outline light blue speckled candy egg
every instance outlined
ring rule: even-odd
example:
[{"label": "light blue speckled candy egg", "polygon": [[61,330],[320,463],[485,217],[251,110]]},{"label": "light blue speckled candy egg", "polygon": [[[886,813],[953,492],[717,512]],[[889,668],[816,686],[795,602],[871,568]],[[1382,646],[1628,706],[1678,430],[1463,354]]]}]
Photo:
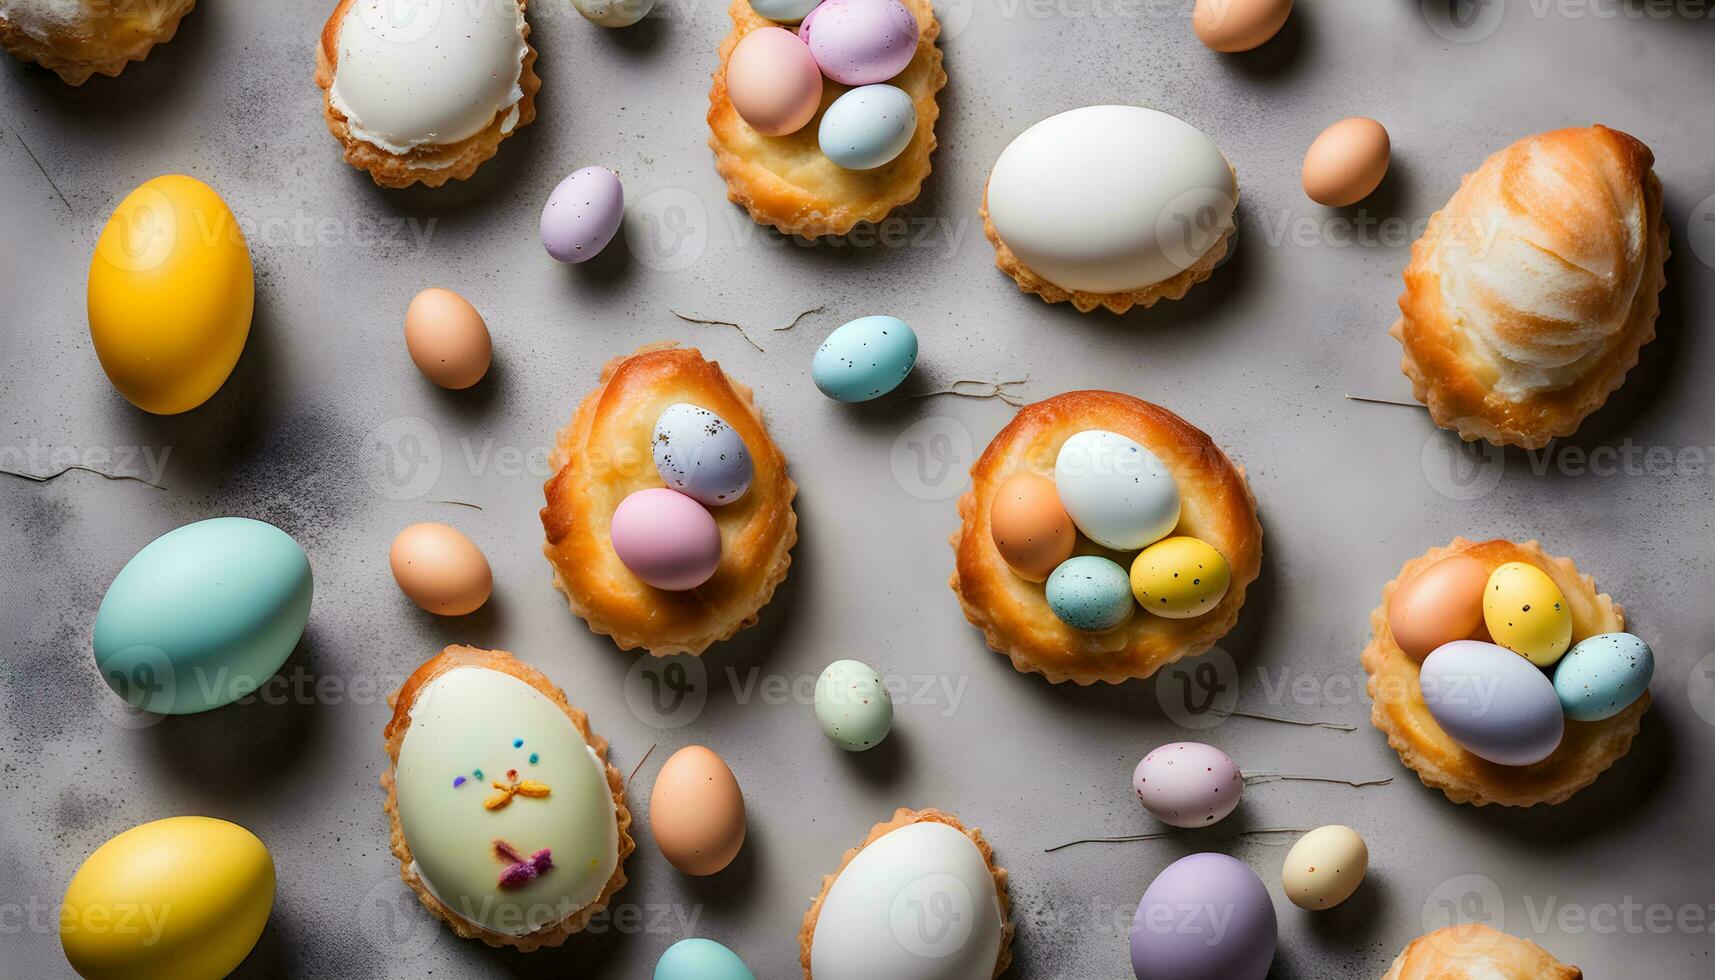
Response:
[{"label": "light blue speckled candy egg", "polygon": [[654,969],[653,980],[756,980],[755,976],[738,955],[720,943],[702,938],[690,938],[676,943],[663,954]]},{"label": "light blue speckled candy egg", "polygon": [[832,332],[813,356],[812,377],[818,388],[830,398],[847,403],[868,401],[894,390],[912,370],[918,353],[918,339],[910,327],[897,317],[878,315],[853,320]]},{"label": "light blue speckled candy egg", "polygon": [[1101,556],[1075,556],[1060,564],[1049,577],[1045,587],[1046,601],[1056,616],[1074,629],[1090,632],[1106,631],[1124,623],[1133,613],[1135,606],[1128,573],[1117,563]]},{"label": "light blue speckled candy egg", "polygon": [[1590,637],[1578,643],[1559,661],[1554,674],[1554,686],[1565,715],[1577,721],[1600,721],[1618,714],[1644,694],[1653,676],[1653,654],[1649,646],[1636,636],[1626,633],[1609,633]]},{"label": "light blue speckled candy egg", "polygon": [[653,430],[652,453],[659,474],[668,486],[710,507],[729,504],[745,496],[753,477],[753,462],[741,437],[728,423],[713,412],[690,403],[674,403],[659,416]]},{"label": "light blue speckled candy egg", "polygon": [[820,4],[821,0],[751,0],[752,9],[760,16],[779,23],[793,24],[799,22]]},{"label": "light blue speckled candy egg", "polygon": [[852,89],[839,97],[825,110],[818,132],[819,144],[824,154],[835,164],[849,170],[870,170],[889,164],[902,153],[911,142],[917,128],[917,115],[911,96],[895,86],[884,84],[872,84]]},{"label": "light blue speckled candy egg", "polygon": [[880,743],[890,731],[893,715],[891,697],[880,675],[867,665],[855,660],[840,660],[829,665],[818,678],[814,694],[815,713],[821,730],[835,744],[848,751],[864,751]]}]

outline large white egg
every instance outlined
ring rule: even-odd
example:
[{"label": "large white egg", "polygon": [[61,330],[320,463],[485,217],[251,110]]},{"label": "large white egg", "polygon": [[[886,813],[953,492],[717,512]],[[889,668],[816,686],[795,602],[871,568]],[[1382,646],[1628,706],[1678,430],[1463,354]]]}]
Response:
[{"label": "large white egg", "polygon": [[1433,718],[1456,743],[1477,756],[1500,765],[1523,766],[1542,761],[1556,750],[1564,734],[1564,715],[1554,685],[1540,669],[1520,655],[1494,644],[1471,639],[1442,644],[1423,661],[1418,687]]},{"label": "large white egg", "polygon": [[687,403],[674,403],[660,415],[653,430],[652,451],[659,474],[668,486],[708,506],[721,506],[738,500],[747,492],[753,477],[753,462],[741,437],[724,419],[707,409]]},{"label": "large white egg", "polygon": [[1179,521],[1181,502],[1179,492],[1171,472],[1160,458],[1133,439],[1107,430],[1085,430],[1070,437],[1061,447],[1056,460],[1054,478],[1062,506],[1081,532],[1101,546],[1124,551],[1136,551],[1170,534]]},{"label": "large white egg", "polygon": [[1185,121],[1163,112],[1134,106],[1102,105],[1069,110],[1039,122],[1014,139],[993,166],[987,192],[988,215],[1003,242],[1036,274],[1065,289],[1101,293],[1126,292],[1162,282],[1193,266],[1232,226],[1238,191],[1231,166],[1209,137]]},{"label": "large white egg", "polygon": [[999,953],[1003,923],[991,872],[974,842],[960,831],[939,822],[920,822],[895,829],[863,848],[841,872],[829,890],[818,917],[812,939],[810,973],[818,980],[990,980]]}]

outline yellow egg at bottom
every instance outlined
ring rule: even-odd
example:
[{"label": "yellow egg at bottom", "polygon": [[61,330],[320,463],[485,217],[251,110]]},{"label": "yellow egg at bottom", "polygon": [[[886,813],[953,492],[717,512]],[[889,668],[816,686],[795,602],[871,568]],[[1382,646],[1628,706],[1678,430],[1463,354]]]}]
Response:
[{"label": "yellow egg at bottom", "polygon": [[1231,571],[1228,562],[1218,550],[1202,540],[1187,536],[1173,536],[1146,547],[1133,562],[1130,576],[1133,593],[1140,605],[1154,615],[1174,619],[1191,618],[1205,614],[1216,606],[1225,595],[1230,585]]},{"label": "yellow egg at bottom", "polygon": [[1537,666],[1548,667],[1557,662],[1570,646],[1572,631],[1572,617],[1563,593],[1548,574],[1536,566],[1521,562],[1511,562],[1498,567],[1491,573],[1485,586],[1483,610],[1485,623],[1494,642],[1524,656]]}]

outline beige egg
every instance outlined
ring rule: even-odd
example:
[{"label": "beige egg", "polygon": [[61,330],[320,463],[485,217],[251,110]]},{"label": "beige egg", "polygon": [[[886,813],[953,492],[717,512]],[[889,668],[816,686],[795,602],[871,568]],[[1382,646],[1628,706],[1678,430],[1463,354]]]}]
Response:
[{"label": "beige egg", "polygon": [[741,790],[731,770],[717,754],[704,746],[694,745],[678,750],[666,761],[656,779],[649,804],[650,831],[664,857],[684,874],[701,877],[718,873],[732,862],[744,843],[746,828],[745,808]]},{"label": "beige egg", "polygon": [[1364,117],[1350,117],[1329,126],[1311,144],[1303,160],[1302,182],[1305,193],[1315,202],[1330,207],[1345,207],[1359,202],[1376,190],[1387,172],[1390,160],[1390,141],[1386,129],[1377,121]]},{"label": "beige egg", "polygon": [[492,352],[491,337],[480,314],[466,299],[450,290],[432,287],[418,293],[408,307],[405,318],[405,340],[411,358],[420,371],[435,384],[448,389],[466,389],[483,379],[491,364]]},{"label": "beige egg", "polygon": [[492,572],[484,555],[465,535],[448,525],[426,522],[412,525],[401,531],[392,542],[389,558],[392,572],[400,588],[411,601],[427,611],[444,616],[460,616],[475,611],[487,601],[492,591]]},{"label": "beige egg", "polygon": [[1300,908],[1315,911],[1334,907],[1347,900],[1358,888],[1367,872],[1368,850],[1363,838],[1352,828],[1341,825],[1327,825],[1308,832],[1296,842],[1287,855],[1282,869],[1282,887],[1288,898]]},{"label": "beige egg", "polygon": [[1218,52],[1233,53],[1252,50],[1272,39],[1286,23],[1293,6],[1292,0],[1196,0],[1192,16],[1192,26],[1198,38],[1208,47]]}]

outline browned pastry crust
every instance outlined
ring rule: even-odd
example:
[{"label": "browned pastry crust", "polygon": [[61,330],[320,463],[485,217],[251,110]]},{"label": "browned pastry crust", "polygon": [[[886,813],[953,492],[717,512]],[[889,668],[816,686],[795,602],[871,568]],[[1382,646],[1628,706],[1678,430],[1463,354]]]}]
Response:
[{"label": "browned pastry crust", "polygon": [[849,87],[825,78],[822,104],[816,117],[801,130],[780,138],[760,135],[741,118],[728,97],[725,76],[731,53],[745,35],[758,28],[782,26],[755,13],[748,0],[732,0],[729,12],[735,27],[719,47],[720,64],[713,76],[708,117],[717,170],[727,182],[729,200],[746,208],[756,222],[808,239],[826,235],[846,235],[860,222],[879,222],[895,208],[915,200],[931,170],[930,158],[937,144],[934,128],[940,112],[936,96],[948,81],[937,39],[941,30],[929,0],[900,0],[919,21],[918,53],[902,73],[887,82],[912,96],[917,116],[917,133],[901,156],[881,167],[865,171],[846,170],[831,162],[821,150],[818,137],[821,113]]},{"label": "browned pastry crust", "polygon": [[[338,60],[339,35],[347,12],[354,0],[340,0],[324,26],[317,50],[316,82],[323,94],[324,114],[329,130],[344,145],[344,159],[357,168],[368,171],[377,185],[400,189],[419,182],[435,188],[451,180],[469,179],[481,164],[495,155],[501,142],[534,120],[535,114],[534,97],[542,85],[533,68],[538,52],[527,40],[519,81],[522,97],[516,105],[518,118],[509,129],[504,126],[511,109],[499,111],[487,128],[459,142],[435,146],[418,146],[405,155],[396,154],[353,136],[346,116],[332,105],[330,93]],[[520,9],[526,8],[528,0],[517,0]],[[523,35],[528,38],[531,29],[526,22]]]},{"label": "browned pastry crust", "polygon": [[[1571,433],[1619,387],[1654,334],[1669,247],[1660,186],[1648,146],[1628,135],[1599,125],[1529,136],[1491,156],[1470,175],[1413,246],[1399,305],[1402,314],[1389,331],[1403,347],[1401,367],[1438,426],[1456,430],[1463,439],[1534,448]],[[1526,395],[1496,387],[1508,372],[1529,373],[1528,366],[1498,355],[1492,340],[1569,377],[1532,383]]]},{"label": "browned pastry crust", "polygon": [[95,74],[117,77],[131,61],[144,61],[154,46],[172,40],[183,17],[191,11],[197,0],[155,0],[134,11],[121,0],[91,0],[93,18],[89,23],[41,35],[0,16],[0,45],[24,63],[34,62],[56,73],[67,84],[78,87]]},{"label": "browned pastry crust", "polygon": [[1506,766],[1487,761],[1462,748],[1440,728],[1424,702],[1418,682],[1420,664],[1405,653],[1392,637],[1388,616],[1389,604],[1400,585],[1442,559],[1457,554],[1467,555],[1491,570],[1510,562],[1526,562],[1549,574],[1565,596],[1573,619],[1572,642],[1625,629],[1623,609],[1606,594],[1597,592],[1593,578],[1580,573],[1570,558],[1548,556],[1535,540],[1520,544],[1504,540],[1477,542],[1457,538],[1404,564],[1398,576],[1384,587],[1381,604],[1371,613],[1372,639],[1362,654],[1374,726],[1383,732],[1406,766],[1417,772],[1423,784],[1443,791],[1451,802],[1482,805],[1526,806],[1560,803],[1590,784],[1628,751],[1652,699],[1648,692],[1619,714],[1596,723],[1566,719],[1562,742],[1551,756],[1530,766]]},{"label": "browned pastry crust", "polygon": [[1448,926],[1413,940],[1398,956],[1382,980],[1581,980],[1583,973],[1578,968],[1563,964],[1534,943],[1479,924]]},{"label": "browned pastry crust", "polygon": [[[657,656],[700,652],[753,624],[787,574],[798,523],[792,504],[797,488],[787,474],[786,460],[771,438],[749,388],[733,380],[695,349],[679,349],[670,344],[646,346],[634,354],[614,358],[603,367],[600,384],[580,403],[569,424],[560,431],[549,463],[556,473],[544,486],[547,504],[541,512],[547,540],[544,550],[554,569],[555,585],[592,631],[611,636],[622,649],[645,648]],[[714,576],[697,589],[681,592],[664,591],[643,583],[622,564],[610,544],[610,521],[615,508],[634,491],[664,486],[652,460],[651,439],[659,414],[675,402],[688,402],[716,413],[736,430],[752,457],[754,473],[750,489],[739,501],[711,509],[722,536],[722,557]]]},{"label": "browned pastry crust", "polygon": [[[1073,391],[1027,406],[994,438],[971,470],[972,488],[957,502],[962,525],[951,537],[956,563],[950,582],[969,621],[983,632],[991,648],[1010,657],[1017,671],[1040,673],[1052,682],[1116,683],[1149,676],[1169,662],[1205,651],[1235,626],[1247,589],[1260,572],[1262,534],[1253,497],[1241,471],[1208,436],[1168,410],[1127,395],[1102,391]],[[1132,438],[1159,456],[1172,472],[1182,498],[1182,514],[1173,534],[1194,536],[1217,548],[1231,566],[1231,585],[1222,600],[1206,614],[1191,619],[1167,619],[1140,612],[1116,629],[1095,634],[1067,627],[1048,607],[1042,583],[1030,582],[1013,573],[994,546],[989,521],[992,498],[1005,478],[1023,469],[1052,478],[1058,450],[1068,437],[1087,429],[1104,429]],[[1105,550],[1080,537],[1079,553],[1111,556],[1129,568],[1126,555]]]},{"label": "browned pastry crust", "polygon": [[[385,808],[391,827],[391,851],[400,863],[400,877],[416,894],[426,909],[463,939],[477,938],[492,947],[512,946],[527,954],[541,947],[558,947],[570,936],[583,930],[593,916],[604,910],[627,880],[623,863],[636,847],[628,832],[632,819],[625,801],[624,777],[607,760],[608,742],[592,732],[587,715],[570,704],[563,691],[538,670],[503,651],[489,651],[453,644],[418,668],[387,700],[394,714],[384,730],[390,765],[379,781],[386,794]],[[531,685],[563,710],[605,768],[609,788],[614,801],[618,831],[618,854],[614,872],[598,897],[588,905],[565,918],[523,936],[513,936],[489,930],[457,914],[432,893],[418,873],[400,822],[395,773],[416,695],[440,674],[455,668],[475,666],[505,672]]]},{"label": "browned pastry crust", "polygon": [[920,811],[902,807],[897,809],[890,820],[875,824],[861,845],[846,851],[834,872],[824,876],[821,890],[805,914],[800,932],[800,964],[806,980],[813,980],[811,972],[812,948],[816,925],[823,905],[835,880],[864,848],[892,831],[915,823],[936,822],[949,826],[970,838],[979,850],[993,877],[1002,923],[1000,947],[992,977],[999,977],[1011,963],[1010,945],[1016,929],[1010,918],[1010,901],[1008,891],[1008,872],[995,864],[991,847],[979,829],[965,827],[954,815],[931,808]]}]

